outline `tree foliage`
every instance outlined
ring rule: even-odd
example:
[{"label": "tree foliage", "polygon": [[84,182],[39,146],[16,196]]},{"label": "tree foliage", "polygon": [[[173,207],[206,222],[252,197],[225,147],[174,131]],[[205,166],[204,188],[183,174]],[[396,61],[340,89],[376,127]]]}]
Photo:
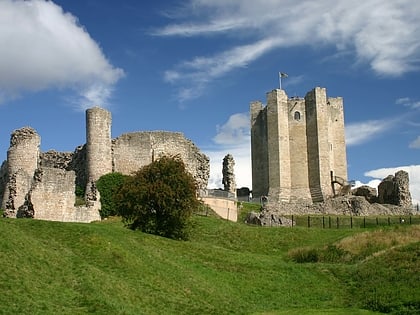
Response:
[{"label": "tree foliage", "polygon": [[118,207],[118,212],[122,217],[124,222],[132,229],[139,229],[145,232],[175,239],[187,239],[189,220],[193,212],[200,204],[196,194],[197,190],[196,183],[192,175],[187,172],[184,164],[178,156],[174,157],[163,156],[161,158],[142,168],[127,180],[124,183],[116,195]]},{"label": "tree foliage", "polygon": [[116,207],[115,198],[114,199],[115,194],[122,185],[124,181],[128,176],[118,172],[109,173],[102,176],[97,180],[96,185],[98,189],[100,194],[101,208],[100,212],[101,218],[117,215]]}]

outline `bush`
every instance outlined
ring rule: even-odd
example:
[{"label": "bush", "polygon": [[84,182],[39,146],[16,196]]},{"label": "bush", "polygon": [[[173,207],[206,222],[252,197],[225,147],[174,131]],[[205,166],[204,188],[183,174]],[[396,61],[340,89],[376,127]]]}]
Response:
[{"label": "bush", "polygon": [[200,205],[196,195],[197,191],[196,183],[192,176],[186,171],[184,163],[179,157],[168,157],[164,156],[159,159],[144,167],[127,179],[121,187],[116,195],[116,201],[118,205],[118,214],[122,216],[124,223],[132,229],[139,229],[147,233],[154,234],[175,239],[187,239],[189,220],[192,214]]},{"label": "bush", "polygon": [[289,251],[288,253],[288,257],[293,261],[297,263],[315,263],[319,261],[319,253],[317,249],[308,247],[305,247],[301,248],[295,248]]},{"label": "bush", "polygon": [[101,208],[100,212],[101,218],[105,218],[111,216],[117,215],[115,199],[115,194],[122,185],[124,181],[128,176],[121,174],[123,173],[115,172],[113,173],[109,173],[104,175],[100,177],[96,183],[96,185],[99,191],[100,195]]}]

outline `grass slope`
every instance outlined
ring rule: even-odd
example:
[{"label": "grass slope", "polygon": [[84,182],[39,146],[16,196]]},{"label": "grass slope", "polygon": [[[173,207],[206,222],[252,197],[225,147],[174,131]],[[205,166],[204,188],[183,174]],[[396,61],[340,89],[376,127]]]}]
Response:
[{"label": "grass slope", "polygon": [[[20,219],[0,219],[0,314],[253,314],[376,314],[363,308],[381,311],[404,311],[408,314],[419,306],[419,251],[418,226],[384,230],[390,237],[395,234],[414,235],[399,243],[395,243],[356,255],[348,240],[356,239],[361,230],[330,230],[295,228],[261,228],[228,222],[215,218],[195,217],[191,241],[175,241],[126,229],[119,221],[111,220],[90,224],[65,223]],[[333,262],[297,263],[289,256],[298,248],[313,249],[321,253],[331,244],[358,258],[349,261],[347,254]],[[392,290],[395,283],[403,293],[399,295]],[[388,265],[396,272],[388,279]],[[396,302],[391,294],[405,298]]]}]

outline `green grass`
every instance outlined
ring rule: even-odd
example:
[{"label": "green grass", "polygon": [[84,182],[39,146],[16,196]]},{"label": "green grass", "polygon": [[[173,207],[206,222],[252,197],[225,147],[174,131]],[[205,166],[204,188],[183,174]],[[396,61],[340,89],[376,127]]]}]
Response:
[{"label": "green grass", "polygon": [[[368,237],[362,234],[366,230],[287,228],[260,228],[209,217],[196,216],[190,241],[175,241],[127,229],[116,219],[90,224],[50,222],[26,219],[0,219],[0,314],[292,314],[377,314],[373,311],[387,311],[397,314],[413,314],[419,307],[420,286],[419,271],[420,245],[417,238],[418,226],[405,226],[383,229],[363,244],[371,244],[380,239],[396,238],[394,242],[380,242],[380,246],[362,245],[358,248],[350,245]],[[308,248],[320,254],[333,246],[358,257],[352,260],[338,259],[313,263],[297,263],[291,257],[292,251]],[[371,251],[362,251],[369,246]]]}]

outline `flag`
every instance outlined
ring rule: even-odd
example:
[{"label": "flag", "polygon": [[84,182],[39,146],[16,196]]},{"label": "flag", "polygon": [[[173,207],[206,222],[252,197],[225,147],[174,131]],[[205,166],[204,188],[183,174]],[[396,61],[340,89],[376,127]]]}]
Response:
[{"label": "flag", "polygon": [[280,77],[283,78],[287,78],[288,76],[288,74],[281,72],[279,72]]}]

